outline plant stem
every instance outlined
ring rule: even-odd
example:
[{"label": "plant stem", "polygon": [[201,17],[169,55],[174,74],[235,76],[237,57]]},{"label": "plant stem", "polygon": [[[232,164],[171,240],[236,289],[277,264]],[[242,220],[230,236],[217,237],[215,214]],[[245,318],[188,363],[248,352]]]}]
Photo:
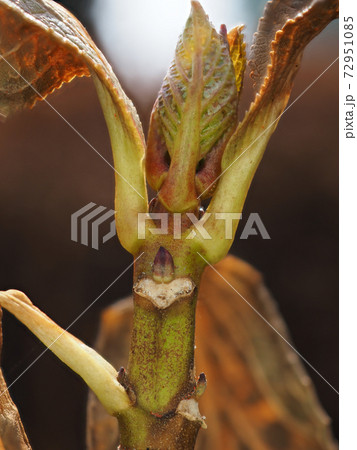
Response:
[{"label": "plant stem", "polygon": [[194,337],[196,294],[192,293],[163,310],[157,308],[148,299],[134,293],[134,319],[129,361],[130,380],[137,396],[138,403],[145,409],[159,415],[163,415],[176,408],[180,400],[193,391],[194,383],[193,369],[194,359]]},{"label": "plant stem", "polygon": [[153,280],[152,275],[155,255],[162,250],[171,258],[171,254],[156,243],[145,249],[145,256],[138,261],[134,270],[134,310],[133,325],[129,358],[128,373],[124,386],[131,391],[136,404],[118,418],[121,432],[121,445],[125,448],[193,449],[198,431],[202,422],[201,417],[192,412],[192,418],[187,419],[191,414],[180,414],[178,408],[190,399],[196,404],[195,396],[194,351],[195,329],[195,314],[198,287],[203,269],[202,265],[191,263],[183,265],[179,255],[175,259],[175,254],[182,255],[182,249],[175,248],[171,242],[175,272],[170,282],[162,283]]}]

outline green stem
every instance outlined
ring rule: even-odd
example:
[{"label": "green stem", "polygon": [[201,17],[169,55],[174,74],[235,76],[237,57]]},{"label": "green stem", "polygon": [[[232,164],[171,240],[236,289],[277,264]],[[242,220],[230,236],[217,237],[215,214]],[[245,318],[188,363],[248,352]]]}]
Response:
[{"label": "green stem", "polygon": [[156,308],[151,301],[137,294],[134,294],[134,319],[128,370],[130,375],[130,381],[137,396],[137,402],[145,410],[161,415],[167,414],[170,410],[175,410],[180,400],[192,392],[194,385],[194,338],[195,322],[196,292],[189,296],[177,301],[167,308],[163,310]]},{"label": "green stem", "polygon": [[[121,444],[123,448],[138,449],[193,449],[198,431],[203,422],[200,416],[194,412],[182,413],[182,404],[196,403],[195,390],[196,385],[194,369],[195,314],[198,287],[203,268],[202,264],[184,264],[182,259],[182,249],[175,248],[171,242],[170,252],[163,249],[171,260],[174,268],[171,279],[166,283],[154,281],[153,274],[154,260],[160,246],[156,240],[144,249],[145,255],[137,262],[134,272],[134,315],[128,369],[124,386],[131,391],[135,404],[118,417],[121,434]],[[169,271],[162,271],[166,276]]]}]

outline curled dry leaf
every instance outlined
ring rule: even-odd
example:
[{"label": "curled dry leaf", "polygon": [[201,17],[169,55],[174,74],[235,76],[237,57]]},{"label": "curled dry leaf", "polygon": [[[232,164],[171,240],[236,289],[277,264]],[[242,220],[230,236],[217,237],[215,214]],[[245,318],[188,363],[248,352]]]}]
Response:
[{"label": "curled dry leaf", "polygon": [[74,77],[93,75],[99,98],[103,108],[112,143],[116,183],[116,213],[118,234],[123,246],[133,254],[137,251],[137,239],[127,232],[136,224],[137,212],[147,212],[147,198],[144,167],[145,143],[140,120],[132,103],[125,94],[110,65],[94,43],[81,23],[63,7],[51,0],[19,0],[15,2],[10,0],[0,0],[0,113],[4,118],[26,107],[32,107],[37,100],[43,99],[55,89],[61,87],[64,82],[70,82]]},{"label": "curled dry leaf", "polygon": [[[249,147],[252,136],[259,136],[259,140],[266,143],[275,129],[282,113],[289,99],[294,79],[299,67],[304,50],[307,44],[318,34],[334,19],[338,16],[338,0],[316,0],[310,8],[305,10],[296,17],[287,21],[281,30],[277,31],[270,47],[270,54],[271,62],[267,67],[267,73],[256,97],[244,119],[232,137],[228,145],[222,161],[222,169],[226,169],[247,149],[248,158],[252,159],[255,147],[259,147],[259,143],[255,146]],[[241,161],[233,164],[239,166]]]},{"label": "curled dry leaf", "polygon": [[[331,435],[328,418],[319,404],[312,383],[298,357],[290,348],[220,276],[208,267],[203,276],[198,303],[196,343],[196,371],[204,370],[207,378],[207,388],[199,401],[201,413],[206,417],[207,429],[200,431],[195,449],[206,450],[244,449],[267,450],[283,449],[335,450],[336,446]],[[230,256],[215,266],[220,274],[291,343],[286,328],[273,300],[264,285],[260,274],[245,262]],[[96,347],[110,361],[117,366],[127,366],[125,347],[129,347],[130,324],[132,320],[132,305],[130,299],[118,302],[104,311],[101,320],[101,325]],[[118,439],[117,421],[108,415],[91,393],[88,408],[87,442],[88,450],[116,450]]]},{"label": "curled dry leaf", "polygon": [[257,32],[253,35],[253,41],[251,49],[251,56],[249,64],[252,69],[252,77],[257,91],[267,75],[267,68],[271,61],[270,57],[271,43],[275,38],[276,32],[282,29],[287,21],[294,18],[311,4],[313,0],[271,0],[266,4],[263,16],[259,21]]},{"label": "curled dry leaf", "polygon": [[[244,118],[231,137],[227,145],[222,158],[222,173],[214,195],[207,209],[207,213],[214,213],[225,211],[236,213],[241,213],[252,179],[264,153],[268,142],[276,127],[289,99],[294,78],[298,69],[305,46],[334,19],[338,16],[338,0],[317,0],[312,3],[310,7],[292,19],[287,20],[282,29],[276,32],[275,37],[270,47],[271,64],[267,67],[267,74],[259,91]],[[210,235],[215,236],[214,240],[204,240],[198,234],[195,238],[204,250],[207,259],[212,264],[222,259],[227,253],[232,243],[229,239],[225,239],[225,224],[214,219],[214,214],[211,215],[205,223],[205,228]],[[233,237],[238,224],[238,219],[233,221]]]},{"label": "curled dry leaf", "polygon": [[299,67],[304,50],[308,43],[320,33],[330,22],[338,17],[339,8],[338,5],[338,0],[314,0],[309,8],[304,10],[294,18],[290,18],[281,29],[276,32],[275,37],[272,41],[270,54],[271,62],[267,67],[267,71],[255,103],[252,108],[262,108],[268,104],[286,96],[286,102],[290,95],[292,84]]},{"label": "curled dry leaf", "polygon": [[[11,398],[1,369],[0,370],[0,450],[31,450],[31,448],[17,409]],[[2,311],[0,307],[0,356],[1,358],[2,344],[2,330],[1,323]]]},{"label": "curled dry leaf", "polygon": [[[2,56],[1,66],[0,103],[1,107],[0,111],[8,115],[26,107],[32,107],[36,101],[46,96],[65,82],[69,82],[76,76],[90,76],[90,70],[94,71],[110,92],[128,126],[133,126],[142,137],[142,129],[134,107],[123,91],[111,67],[80,22],[67,10],[57,3],[50,0],[19,0],[15,2],[10,0],[0,0],[0,52]],[[28,83],[33,84],[37,92],[32,89]]]},{"label": "curled dry leaf", "polygon": [[130,401],[124,389],[117,380],[117,370],[95,351],[76,338],[68,332],[60,327],[41,311],[35,307],[24,293],[14,290],[0,291],[0,306],[6,309],[31,330],[53,353],[82,378],[93,391],[110,414],[115,414],[129,407]]}]

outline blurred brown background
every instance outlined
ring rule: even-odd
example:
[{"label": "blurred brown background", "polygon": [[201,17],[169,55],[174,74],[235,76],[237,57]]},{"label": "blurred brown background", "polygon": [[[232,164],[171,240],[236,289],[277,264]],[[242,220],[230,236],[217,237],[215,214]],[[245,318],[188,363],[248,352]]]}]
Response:
[{"label": "blurred brown background", "polygon": [[[250,212],[259,212],[272,240],[264,240],[257,236],[235,242],[231,252],[248,261],[264,274],[267,285],[273,294],[288,325],[296,348],[334,387],[338,388],[338,124],[338,66],[336,62],[283,116],[257,173],[247,200],[239,235]],[[32,111],[25,112],[0,125],[0,289],[16,288],[25,291],[32,301],[63,327],[67,327],[131,262],[131,257],[114,238],[102,245],[98,251],[70,240],[70,215],[89,202],[113,208],[113,171],[47,104],[41,103]],[[19,409],[31,443],[36,450],[83,449],[86,390],[85,384],[51,354],[47,352],[9,389]],[[105,158],[111,161],[110,147],[105,125],[91,80],[81,79],[73,82],[48,98],[50,102]],[[44,348],[27,330],[12,317],[5,313],[3,366],[8,385],[15,381]],[[292,94],[292,102],[338,55],[337,26],[333,24],[307,48]],[[130,293],[132,273],[129,269],[72,328],[71,332],[91,345],[95,339],[99,312],[115,300]],[[338,395],[313,371],[307,366],[323,406],[333,420],[334,430],[337,435]],[[124,88],[135,103],[147,131],[150,108],[157,94],[153,90],[140,97],[123,83]],[[88,12],[88,2],[65,2],[92,30]]]}]

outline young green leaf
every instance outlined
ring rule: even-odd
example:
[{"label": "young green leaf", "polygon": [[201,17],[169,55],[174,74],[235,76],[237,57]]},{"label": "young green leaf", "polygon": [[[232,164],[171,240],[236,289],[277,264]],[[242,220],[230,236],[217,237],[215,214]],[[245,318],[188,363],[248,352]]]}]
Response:
[{"label": "young green leaf", "polygon": [[197,196],[200,192],[200,183],[196,183],[197,164],[211,153],[218,153],[218,169],[223,147],[236,122],[238,96],[235,81],[235,74],[231,59],[226,35],[219,35],[212,26],[199,3],[194,1],[192,5],[192,11],[176,49],[175,57],[165,78],[152,114],[147,151],[147,174],[150,185],[159,192],[158,196],[161,203],[170,211],[183,211],[195,209],[198,204]]}]

